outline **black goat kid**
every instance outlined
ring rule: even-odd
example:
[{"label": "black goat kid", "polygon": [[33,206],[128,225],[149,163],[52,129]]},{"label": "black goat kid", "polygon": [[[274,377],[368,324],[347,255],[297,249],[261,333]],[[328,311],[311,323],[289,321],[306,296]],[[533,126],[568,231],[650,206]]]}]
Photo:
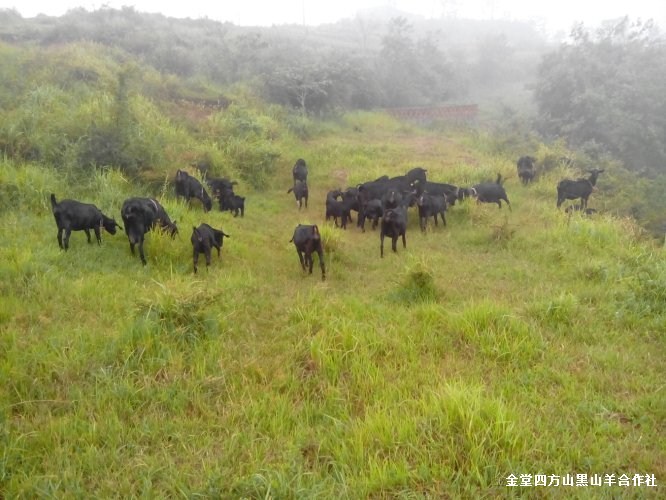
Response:
[{"label": "black goat kid", "polygon": [[219,259],[224,237],[231,237],[222,231],[214,228],[207,224],[203,223],[198,227],[193,227],[193,232],[191,238],[193,249],[193,263],[194,273],[198,272],[198,258],[202,252],[205,256],[207,269],[211,264],[211,249],[216,248]]}]

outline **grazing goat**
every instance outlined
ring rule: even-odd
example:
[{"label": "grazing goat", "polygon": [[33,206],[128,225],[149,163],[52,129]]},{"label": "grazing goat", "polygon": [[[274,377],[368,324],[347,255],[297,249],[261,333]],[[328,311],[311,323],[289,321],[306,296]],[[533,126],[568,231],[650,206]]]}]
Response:
[{"label": "grazing goat", "polygon": [[495,182],[486,182],[475,185],[471,189],[472,193],[477,199],[477,203],[497,203],[500,209],[502,208],[501,201],[504,200],[511,211],[511,206],[504,188],[502,185],[502,180],[501,175],[499,172]]},{"label": "grazing goat", "polygon": [[300,211],[303,205],[307,208],[308,201],[308,187],[306,182],[298,180],[294,182],[294,186],[287,191],[287,193],[293,192],[296,200],[296,203]]},{"label": "grazing goat", "polygon": [[536,158],[529,156],[521,156],[517,162],[517,169],[518,175],[523,185],[527,185],[534,179],[535,173],[535,166]]},{"label": "grazing goat", "polygon": [[309,274],[312,274],[313,268],[313,258],[312,253],[315,252],[318,254],[322,275],[322,280],[325,280],[325,266],[324,255],[320,232],[317,225],[303,225],[299,224],[295,229],[292,239],[289,241],[294,243],[299,259],[303,271],[309,270]]},{"label": "grazing goat", "polygon": [[205,212],[212,210],[212,200],[200,182],[196,178],[191,176],[186,172],[179,169],[176,174],[175,181],[175,189],[176,197],[183,196],[188,203],[191,198],[196,198],[201,201]]},{"label": "grazing goat", "polygon": [[158,226],[170,233],[171,237],[174,238],[178,231],[175,220],[172,222],[164,209],[155,199],[149,198],[131,198],[124,201],[121,210],[121,215],[125,225],[125,231],[129,239],[131,253],[134,255],[135,244],[139,244],[139,252],[142,264],[146,266],[146,261],[143,248],[145,234],[156,226]]},{"label": "grazing goat", "polygon": [[224,237],[231,237],[221,230],[213,228],[207,224],[203,223],[198,227],[193,227],[193,232],[191,238],[193,249],[193,263],[194,273],[197,273],[198,267],[198,258],[201,253],[205,254],[207,270],[211,261],[211,247],[217,248],[218,259],[220,256],[220,251],[223,244]]},{"label": "grazing goat", "polygon": [[[101,245],[101,239],[100,228],[104,228],[109,234],[115,235],[117,227],[123,228],[117,224],[115,220],[104,215],[95,205],[67,199],[63,200],[59,203],[56,200],[55,194],[52,193],[50,197],[52,210],[58,229],[57,238],[60,249],[68,250],[70,236],[72,231],[77,231],[82,230],[86,233],[88,243],[91,243],[90,229],[94,231],[98,245]],[[63,241],[63,232],[65,233]]]},{"label": "grazing goat", "polygon": [[292,171],[293,178],[294,182],[299,181],[306,183],[307,179],[308,172],[306,163],[304,159],[299,158],[294,165]]},{"label": "grazing goat", "polygon": [[381,221],[380,240],[380,255],[383,259],[384,251],[384,237],[387,236],[391,237],[392,241],[392,250],[397,253],[397,243],[398,237],[402,237],[403,248],[406,248],[407,211],[406,206],[399,206],[396,208],[392,208],[385,211]]},{"label": "grazing goat", "polygon": [[446,226],[445,211],[446,213],[447,201],[446,196],[440,195],[431,195],[424,191],[417,199],[417,204],[419,215],[420,228],[424,233],[426,230],[427,218],[432,216],[434,219],[435,225],[438,225],[438,214],[441,218],[444,226]]},{"label": "grazing goat", "polygon": [[588,171],[590,174],[589,178],[580,178],[576,180],[565,179],[560,181],[557,186],[557,208],[560,208],[561,204],[567,199],[571,200],[580,199],[582,208],[587,208],[588,199],[594,189],[599,174],[604,172],[604,169],[593,169]]}]

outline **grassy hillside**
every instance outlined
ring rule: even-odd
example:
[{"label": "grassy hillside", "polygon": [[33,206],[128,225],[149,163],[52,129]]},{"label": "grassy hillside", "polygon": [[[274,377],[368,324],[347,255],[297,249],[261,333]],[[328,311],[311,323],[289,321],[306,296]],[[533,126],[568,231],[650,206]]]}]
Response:
[{"label": "grassy hillside", "polygon": [[[0,496],[284,498],[499,497],[520,494],[560,498],[661,497],[666,474],[665,397],[666,265],[663,252],[628,219],[567,217],[555,209],[554,183],[567,171],[553,170],[528,189],[518,184],[513,159],[490,154],[479,136],[418,130],[358,114],[294,147],[293,158],[282,157],[267,190],[255,191],[242,181],[236,191],[247,196],[245,219],[175,201],[170,185],[155,193],[182,230],[175,240],[154,232],[147,235],[145,268],[130,254],[125,234],[105,235],[102,247],[86,244],[83,233],[73,233],[68,253],[58,249],[48,193],[93,202],[118,220],[122,199],[151,192],[115,171],[76,177],[29,164],[0,163],[3,238],[0,246]],[[325,191],[387,174],[399,174],[416,165],[425,166],[432,179],[468,185],[503,172],[514,211],[468,202],[449,211],[448,225],[420,233],[415,214],[411,212],[406,247],[379,259],[379,233],[336,229],[323,221]],[[660,487],[507,488],[508,474],[654,474]],[[297,223],[320,223],[329,267],[327,281],[302,274],[290,238]],[[192,274],[190,227],[205,221],[231,235],[208,271]],[[310,165],[311,207],[299,213],[286,190],[291,181],[290,166],[301,155]]]}]

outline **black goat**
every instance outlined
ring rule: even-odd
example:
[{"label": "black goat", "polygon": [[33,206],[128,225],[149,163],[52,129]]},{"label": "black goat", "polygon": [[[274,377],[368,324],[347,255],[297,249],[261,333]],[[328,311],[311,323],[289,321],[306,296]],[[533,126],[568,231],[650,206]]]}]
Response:
[{"label": "black goat", "polygon": [[361,228],[364,233],[365,231],[364,226],[366,220],[372,220],[372,229],[375,230],[379,222],[383,215],[383,211],[382,204],[381,200],[374,199],[369,201],[368,201],[359,213],[358,224]]},{"label": "black goat", "polygon": [[226,178],[206,178],[206,182],[212,191],[213,197],[220,198],[224,192],[231,192],[233,195],[233,186],[238,184],[237,181],[231,181]]},{"label": "black goat", "polygon": [[400,191],[396,189],[389,189],[381,198],[383,210],[385,211],[389,209],[396,208],[402,204],[403,197]]},{"label": "black goat", "polygon": [[292,171],[293,178],[294,182],[299,181],[306,183],[307,179],[308,172],[306,163],[304,159],[299,158],[294,165]]},{"label": "black goat", "polygon": [[586,208],[589,197],[593,191],[599,174],[604,172],[604,169],[593,169],[588,171],[590,174],[589,178],[580,178],[576,180],[565,179],[560,181],[557,186],[557,192],[558,196],[557,203],[557,208],[560,208],[561,204],[567,199],[571,200],[580,199],[582,208]]},{"label": "black goat", "polygon": [[445,211],[446,213],[447,201],[446,196],[440,195],[431,195],[424,191],[417,199],[417,204],[419,215],[419,220],[421,231],[426,232],[427,218],[432,216],[434,219],[435,225],[438,225],[438,214],[441,218],[444,226],[446,226]]},{"label": "black goat", "polygon": [[235,218],[240,214],[241,217],[244,217],[245,203],[246,198],[235,194],[230,197],[227,201],[229,207],[229,211],[233,212]]},{"label": "black goat", "polygon": [[445,196],[448,205],[454,206],[456,201],[465,199],[462,189],[457,186],[445,183],[433,182],[429,181],[425,182],[419,182],[414,183],[417,197],[426,192],[431,195],[438,196]]},{"label": "black goat", "polygon": [[332,217],[334,220],[335,226],[338,227],[338,218],[341,218],[341,227],[345,230],[347,221],[351,219],[350,212],[351,199],[343,200],[338,200],[337,197],[343,197],[343,194],[341,190],[328,191],[325,204],[326,209],[325,216],[327,222]]},{"label": "black goat", "polygon": [[142,264],[146,265],[146,261],[143,249],[144,238],[146,233],[155,227],[159,227],[166,231],[174,238],[178,231],[175,220],[172,222],[164,209],[155,199],[149,198],[131,198],[124,201],[121,210],[121,215],[125,225],[125,231],[129,239],[131,253],[134,255],[135,244],[139,244],[139,252]]},{"label": "black goat", "polygon": [[412,184],[418,181],[418,182],[425,183],[427,179],[426,180],[426,176],[427,170],[421,167],[416,167],[406,172],[405,177],[408,183]]},{"label": "black goat", "polygon": [[186,172],[179,169],[176,174],[175,181],[175,189],[176,197],[183,196],[188,203],[191,198],[196,198],[201,201],[205,212],[212,210],[212,200],[207,192],[200,182],[196,178],[191,176]]},{"label": "black goat", "polygon": [[193,249],[193,263],[194,273],[197,273],[198,267],[198,259],[201,252],[205,255],[207,269],[211,261],[211,247],[217,248],[218,259],[220,256],[220,251],[223,244],[224,237],[231,237],[221,230],[213,228],[207,224],[203,223],[198,228],[193,226],[193,232],[191,238]]},{"label": "black goat", "polygon": [[303,225],[299,224],[295,229],[292,239],[289,241],[294,243],[303,271],[309,270],[309,274],[312,274],[313,268],[313,258],[312,253],[315,252],[319,255],[319,260],[322,273],[322,280],[325,280],[325,266],[324,255],[320,232],[316,225]]},{"label": "black goat", "polygon": [[511,206],[504,188],[502,185],[502,180],[501,175],[499,172],[495,182],[486,182],[475,185],[471,188],[472,194],[477,198],[477,202],[488,203],[497,203],[500,209],[502,208],[501,201],[504,200],[511,211]]},{"label": "black goat", "polygon": [[536,171],[535,170],[535,166],[536,158],[529,156],[521,156],[517,162],[517,169],[518,175],[522,183],[525,185],[529,184],[534,179]]},{"label": "black goat", "polygon": [[59,204],[56,200],[55,194],[52,193],[50,197],[52,210],[58,229],[57,237],[58,243],[60,248],[66,250],[69,248],[69,240],[72,231],[77,231],[82,230],[86,233],[88,243],[91,243],[90,229],[94,231],[98,245],[101,245],[101,239],[100,228],[104,228],[109,234],[115,235],[117,227],[123,228],[117,224],[115,220],[105,215],[94,205],[68,199],[62,200]]},{"label": "black goat", "polygon": [[402,237],[403,248],[406,248],[407,211],[406,206],[399,206],[399,207],[386,210],[383,215],[381,222],[380,239],[380,255],[383,259],[384,251],[384,237],[387,236],[392,238],[392,250],[397,253],[397,243],[398,237]]},{"label": "black goat", "polygon": [[296,200],[296,203],[300,210],[304,204],[307,209],[308,201],[308,187],[306,182],[302,181],[295,181],[294,186],[287,191],[287,193],[293,192]]}]

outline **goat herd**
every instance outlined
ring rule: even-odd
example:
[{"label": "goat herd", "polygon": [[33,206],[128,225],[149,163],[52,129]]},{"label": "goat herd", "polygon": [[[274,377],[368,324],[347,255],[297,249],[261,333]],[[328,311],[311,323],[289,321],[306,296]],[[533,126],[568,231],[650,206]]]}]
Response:
[{"label": "goat herd", "polygon": [[[512,209],[499,173],[495,182],[483,182],[468,188],[426,180],[426,169],[415,167],[403,175],[390,178],[385,176],[343,190],[337,189],[327,193],[325,218],[346,229],[347,222],[351,222],[351,211],[357,211],[357,225],[364,233],[366,220],[372,221],[372,228],[380,227],[380,256],[384,257],[384,237],[391,237],[393,251],[397,253],[397,242],[400,237],[406,249],[407,211],[409,207],[417,206],[420,229],[425,232],[428,218],[432,217],[436,226],[439,218],[446,225],[445,215],[447,208],[470,197],[475,197],[478,203],[497,203],[501,209],[503,200]],[[90,230],[94,231],[98,244],[101,244],[101,228],[114,235],[117,228],[123,229],[115,220],[102,213],[95,205],[67,199],[57,202],[55,195],[51,194],[51,207],[58,228],[57,239],[61,249],[68,250],[71,232],[83,230],[91,244]],[[134,197],[124,201],[120,212],[133,255],[138,244],[141,261],[146,264],[143,246],[145,234],[157,226],[174,237],[178,231],[176,221],[172,221],[162,205],[156,199]],[[298,224],[290,241],[295,245],[302,269],[312,274],[313,268],[313,252],[318,254],[323,281],[326,273],[321,236],[317,225]],[[592,169],[588,178],[561,180],[557,186],[557,208],[565,201],[580,199],[580,204],[567,207],[566,212],[578,210],[590,215],[595,210],[587,208],[587,203],[602,169]],[[219,257],[224,237],[231,236],[203,222],[192,230],[193,268],[196,274],[199,255],[203,253],[209,267],[212,248],[216,249]],[[245,198],[234,193],[233,186],[238,183],[222,178],[208,178],[206,182],[217,200],[221,211],[230,211],[236,216],[244,216]],[[206,212],[212,210],[212,199],[199,181],[181,169],[175,175],[175,197],[183,196],[188,202],[192,197],[200,200]],[[294,194],[299,210],[308,203],[307,165],[303,159],[298,159],[292,169],[293,187],[287,191]],[[518,176],[526,186],[536,177],[535,158],[523,155],[517,162]]]}]

